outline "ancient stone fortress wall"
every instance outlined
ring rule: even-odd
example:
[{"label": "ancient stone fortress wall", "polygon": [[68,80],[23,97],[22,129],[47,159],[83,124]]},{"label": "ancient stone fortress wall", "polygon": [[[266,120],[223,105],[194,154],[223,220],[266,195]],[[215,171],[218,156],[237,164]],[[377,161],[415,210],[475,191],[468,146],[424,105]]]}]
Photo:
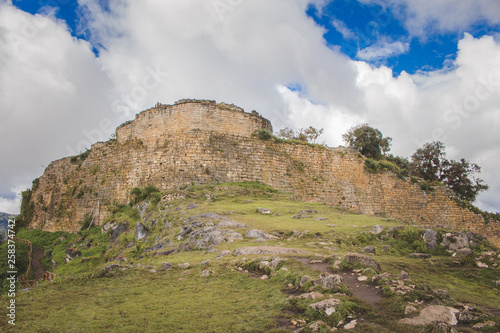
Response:
[{"label": "ancient stone fortress wall", "polygon": [[[119,127],[117,131],[117,139],[95,144],[86,158],[67,157],[51,163],[40,178],[32,195],[35,211],[31,227],[52,231],[60,230],[75,231],[80,228],[85,215],[100,205],[99,225],[109,213],[108,208],[117,203],[126,204],[130,198],[130,191],[135,187],[154,185],[163,191],[178,190],[180,186],[191,184],[200,185],[228,181],[260,181],[281,190],[297,194],[309,202],[324,203],[367,214],[375,214],[398,219],[402,222],[430,226],[441,226],[461,230],[468,230],[482,234],[495,244],[500,247],[500,223],[494,222],[487,224],[481,216],[458,206],[447,189],[439,186],[434,191],[426,192],[408,179],[400,179],[394,173],[372,174],[365,170],[364,158],[354,151],[344,148],[332,148],[261,140],[251,135],[254,130],[261,128],[272,129],[270,122],[255,114],[249,114],[236,107],[204,101],[182,101],[172,105],[162,106],[144,111],[133,120]],[[182,116],[198,115],[191,120]]]},{"label": "ancient stone fortress wall", "polygon": [[150,141],[160,140],[167,135],[183,135],[189,131],[197,129],[208,131],[213,131],[235,135],[249,137],[256,129],[266,129],[272,132],[272,127],[270,122],[254,111],[247,113],[242,109],[236,106],[223,103],[218,104],[214,101],[196,100],[181,100],[172,105],[166,105],[158,104],[157,106],[139,113],[133,121],[126,122],[117,128],[116,134],[119,144],[131,139],[141,140],[147,145],[156,144]]}]

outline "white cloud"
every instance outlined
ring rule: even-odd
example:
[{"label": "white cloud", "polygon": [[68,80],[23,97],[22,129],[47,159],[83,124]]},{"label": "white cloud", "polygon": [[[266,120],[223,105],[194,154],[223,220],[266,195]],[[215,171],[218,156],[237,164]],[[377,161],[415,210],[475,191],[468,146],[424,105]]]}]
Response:
[{"label": "white cloud", "polygon": [[51,161],[68,155],[67,144],[75,151],[78,143],[83,139],[82,129],[94,129],[110,108],[106,96],[108,84],[87,42],[72,38],[65,25],[51,17],[29,14],[19,10],[8,3],[2,3],[0,7],[0,88],[0,132],[3,138],[0,147],[0,155],[2,159],[0,166],[0,187],[1,207],[12,210],[12,205],[19,203],[17,199],[10,201],[18,192],[13,192],[12,187],[29,186],[32,180],[43,172],[43,166],[47,166]]},{"label": "white cloud", "polygon": [[384,7],[391,7],[394,14],[401,20],[412,36],[417,36],[424,39],[435,33],[450,33],[465,32],[476,24],[483,22],[489,25],[495,25],[500,24],[500,2],[497,0],[484,0],[480,1],[472,0],[442,0],[438,1],[418,0],[358,0],[364,3],[376,3]]},{"label": "white cloud", "polygon": [[337,19],[333,19],[331,23],[332,23],[333,27],[342,35],[344,39],[349,40],[356,39],[357,37],[355,33],[347,27],[345,23],[342,21]]},{"label": "white cloud", "polygon": [[361,60],[368,61],[386,60],[386,59],[391,57],[396,56],[403,54],[408,53],[409,49],[409,43],[405,42],[398,41],[392,42],[384,41],[380,41],[375,44],[365,48],[358,51],[356,57]]},{"label": "white cloud", "polygon": [[465,158],[482,165],[482,174],[478,176],[493,188],[480,196],[479,205],[484,208],[493,207],[500,208],[497,202],[500,186],[498,170],[500,166],[499,151],[497,147],[500,140],[500,134],[496,129],[500,124],[500,44],[490,37],[478,39],[466,34],[458,44],[459,49],[453,70],[420,73],[412,75],[403,72],[396,78],[389,68],[370,66],[364,62],[356,62],[358,70],[358,87],[364,91],[366,112],[364,118],[374,126],[380,128],[385,135],[393,137],[394,153],[408,156],[418,147],[429,141],[443,141],[448,148],[448,158],[453,159]]}]

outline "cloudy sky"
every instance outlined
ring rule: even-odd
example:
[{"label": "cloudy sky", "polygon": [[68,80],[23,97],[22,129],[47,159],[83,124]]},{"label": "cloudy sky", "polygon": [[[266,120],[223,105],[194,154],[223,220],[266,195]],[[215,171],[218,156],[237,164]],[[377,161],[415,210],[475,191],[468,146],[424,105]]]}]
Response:
[{"label": "cloudy sky", "polygon": [[449,159],[467,158],[483,167],[481,177],[492,188],[480,196],[476,204],[485,210],[500,211],[500,2],[496,0],[333,0],[77,0],[0,0],[0,157],[0,211],[14,213],[19,211],[19,193],[30,186],[52,160],[79,153],[95,142],[108,139],[118,125],[158,102],[169,104],[184,98],[207,99],[236,104],[248,111],[256,110],[272,121],[274,128],[315,126],[326,130],[321,139],[331,146],[342,145],[341,134],[354,125],[365,121],[393,139],[392,154],[409,156],[425,142],[444,141]]}]

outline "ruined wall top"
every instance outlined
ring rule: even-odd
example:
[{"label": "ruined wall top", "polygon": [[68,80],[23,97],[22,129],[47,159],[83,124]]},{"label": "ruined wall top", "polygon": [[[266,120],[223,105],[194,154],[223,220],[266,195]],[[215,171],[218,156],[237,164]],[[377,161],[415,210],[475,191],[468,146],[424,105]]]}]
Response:
[{"label": "ruined wall top", "polygon": [[217,104],[215,101],[186,99],[175,102],[173,105],[158,104],[154,107],[137,114],[134,120],[126,122],[119,126],[116,131],[116,137],[119,142],[123,142],[133,139],[141,140],[145,144],[154,144],[155,141],[166,135],[183,135],[193,130],[212,131],[248,137],[256,130],[261,129],[266,129],[272,132],[272,126],[269,120],[264,118],[254,111],[247,113],[243,109],[232,104],[221,103]]}]

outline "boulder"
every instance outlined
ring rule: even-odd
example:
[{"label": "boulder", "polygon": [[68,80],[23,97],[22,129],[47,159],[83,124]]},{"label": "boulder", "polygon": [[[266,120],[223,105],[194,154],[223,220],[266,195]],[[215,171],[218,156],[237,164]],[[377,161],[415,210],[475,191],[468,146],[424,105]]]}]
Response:
[{"label": "boulder", "polygon": [[330,274],[325,277],[321,279],[322,288],[327,290],[329,289],[338,290],[342,288],[344,283],[344,280],[342,276],[337,274]]},{"label": "boulder", "polygon": [[469,248],[461,248],[463,249],[459,249],[456,253],[456,255],[463,256],[471,256],[475,253]]},{"label": "boulder", "polygon": [[139,221],[136,225],[135,232],[135,239],[138,240],[144,240],[147,236],[149,232],[149,229],[140,222]]},{"label": "boulder", "polygon": [[278,239],[278,237],[271,235],[261,230],[255,229],[251,229],[246,232],[246,237],[249,238],[259,239],[260,238],[267,240],[272,239]]},{"label": "boulder", "polygon": [[385,228],[381,225],[374,225],[372,229],[372,233],[376,235],[380,234],[384,229]]},{"label": "boulder", "polygon": [[352,321],[345,325],[344,328],[346,330],[354,329],[355,328],[357,324],[357,320],[352,320]]},{"label": "boulder", "polygon": [[412,318],[405,318],[400,320],[399,322],[404,324],[413,325],[425,325],[442,322],[443,323],[454,326],[457,325],[458,321],[455,315],[461,311],[450,307],[439,305],[432,305],[423,309],[420,314],[416,317]]},{"label": "boulder", "polygon": [[173,265],[171,263],[167,262],[162,262],[162,264],[161,264],[163,269],[167,270],[171,270],[173,267]]},{"label": "boulder", "polygon": [[364,252],[366,253],[370,253],[375,254],[376,252],[376,251],[375,247],[371,246],[368,246],[364,247]]},{"label": "boulder", "polygon": [[423,238],[426,244],[426,246],[429,250],[433,251],[436,249],[438,232],[435,231],[431,229],[426,229],[425,234],[424,232]]},{"label": "boulder", "polygon": [[309,281],[313,280],[309,277],[310,276],[305,275],[303,276],[302,277],[299,284],[301,287]]},{"label": "boulder", "polygon": [[351,263],[358,263],[364,266],[370,267],[374,269],[378,272],[380,272],[381,268],[378,262],[369,256],[357,253],[347,253],[343,259]]},{"label": "boulder", "polygon": [[336,310],[336,309],[340,303],[339,299],[330,298],[319,302],[315,303],[309,305],[311,309],[312,309],[324,312],[327,316],[329,316],[337,311]]},{"label": "boulder", "polygon": [[224,250],[220,252],[216,257],[216,259],[218,259],[228,255],[231,255],[231,251],[227,250]]},{"label": "boulder", "polygon": [[191,266],[190,263],[186,263],[188,262],[184,263],[178,265],[180,268],[185,269],[189,268]]},{"label": "boulder", "polygon": [[220,228],[235,228],[239,229],[244,228],[249,228],[249,226],[245,224],[240,223],[232,220],[226,219],[220,222],[219,222],[217,226]]},{"label": "boulder", "polygon": [[150,252],[162,250],[168,246],[173,244],[171,240],[167,239],[159,243],[158,243],[151,247],[146,249],[144,253],[146,253],[145,254]]},{"label": "boulder", "polygon": [[258,209],[257,207],[257,211],[261,214],[263,214],[267,215],[272,213],[270,209],[259,207]]},{"label": "boulder", "polygon": [[119,236],[127,229],[128,225],[128,223],[126,222],[122,222],[114,229],[109,239],[110,243],[114,243]]},{"label": "boulder", "polygon": [[202,272],[200,276],[202,277],[206,277],[210,275],[210,271],[209,270],[206,270],[202,271]]},{"label": "boulder", "polygon": [[402,270],[398,277],[398,279],[402,280],[406,280],[409,279],[409,273],[403,270]]},{"label": "boulder", "polygon": [[405,315],[408,315],[412,313],[418,312],[417,308],[415,308],[415,307],[411,305],[407,305],[405,308]]},{"label": "boulder", "polygon": [[105,223],[101,228],[101,232],[103,233],[106,233],[111,230],[113,230],[117,227],[116,226],[113,222],[113,224],[109,222]]},{"label": "boulder", "polygon": [[226,241],[226,240],[231,241],[235,239],[243,239],[242,235],[232,230],[224,229],[219,229],[215,227],[205,227],[205,228],[193,231],[189,237],[188,243],[198,249],[204,249],[212,245],[218,245]]},{"label": "boulder", "polygon": [[443,240],[441,244],[441,245],[448,249],[452,251],[456,251],[459,249],[469,247],[469,241],[467,233],[447,233],[443,236]]}]

